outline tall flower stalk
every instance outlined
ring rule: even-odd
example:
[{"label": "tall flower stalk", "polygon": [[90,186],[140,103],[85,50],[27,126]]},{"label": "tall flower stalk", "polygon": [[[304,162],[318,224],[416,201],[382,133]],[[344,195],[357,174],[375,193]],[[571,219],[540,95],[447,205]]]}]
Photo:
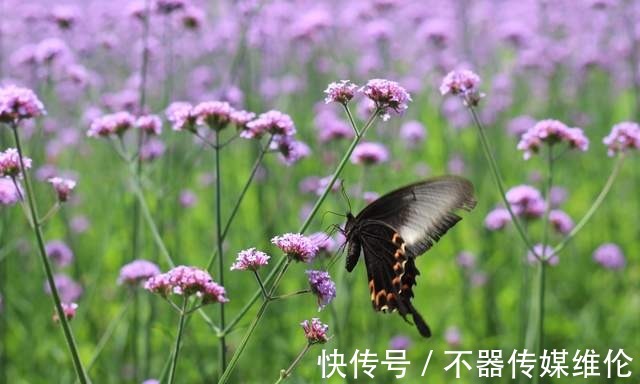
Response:
[{"label": "tall flower stalk", "polygon": [[[224,286],[224,274],[225,270],[223,253],[222,252],[222,230],[221,207],[221,189],[220,154],[221,148],[219,147],[220,139],[220,130],[216,129],[215,132],[215,139],[216,147],[214,151],[215,155],[216,195],[215,193],[216,209],[216,240],[218,256],[218,277],[220,284]],[[223,333],[219,338],[219,364],[220,372],[224,371],[226,367],[226,345],[225,336]],[[219,317],[219,327],[224,330],[225,324],[225,313],[224,306],[220,306]]]}]

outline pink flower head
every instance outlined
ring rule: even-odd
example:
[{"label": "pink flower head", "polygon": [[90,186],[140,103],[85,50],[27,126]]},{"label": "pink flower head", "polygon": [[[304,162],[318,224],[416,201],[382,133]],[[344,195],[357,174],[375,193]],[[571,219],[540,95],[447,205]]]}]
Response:
[{"label": "pink flower head", "polygon": [[536,244],[533,248],[535,254],[530,251],[527,254],[527,259],[531,265],[541,261],[546,263],[549,265],[554,266],[559,263],[559,259],[558,255],[553,253],[553,248],[550,246],[543,247],[543,244]]},{"label": "pink flower head", "polygon": [[319,311],[320,310],[330,303],[336,297],[336,286],[327,271],[311,270],[307,270],[306,272],[311,290],[318,298]]},{"label": "pink flower head", "polygon": [[[76,282],[68,276],[64,274],[56,274],[54,277],[54,282],[59,294],[60,298],[63,302],[74,302],[78,300],[83,293],[83,289],[81,285]],[[47,294],[51,294],[51,290],[49,284],[45,282],[44,289]]]},{"label": "pink flower head", "polygon": [[613,157],[616,153],[625,151],[628,149],[640,149],[640,126],[634,122],[621,122],[613,126],[611,132],[603,139],[603,143],[608,147],[608,155]]},{"label": "pink flower head", "polygon": [[593,254],[593,260],[605,268],[613,270],[618,270],[624,268],[626,263],[624,255],[622,251],[618,245],[611,243],[603,244],[596,249]]},{"label": "pink flower head", "polygon": [[310,235],[309,237],[314,244],[315,244],[318,249],[318,253],[321,253],[329,255],[336,249],[336,241],[330,236],[323,232],[318,232]]},{"label": "pink flower head", "polygon": [[125,284],[133,286],[138,285],[146,281],[152,277],[160,274],[161,272],[159,268],[155,263],[142,259],[138,259],[124,265],[120,270],[119,276],[117,280],[118,284]]},{"label": "pink flower head", "polygon": [[308,263],[313,259],[318,251],[318,248],[310,238],[298,233],[286,233],[286,234],[272,238],[271,242],[279,248],[290,257],[296,260]]},{"label": "pink flower head", "polygon": [[69,179],[58,177],[52,177],[48,181],[53,187],[57,194],[58,200],[61,202],[66,202],[68,199],[71,193],[74,189],[76,185],[76,181]]},{"label": "pink flower head", "polygon": [[45,251],[48,257],[59,267],[64,267],[72,263],[74,258],[73,252],[67,244],[60,240],[54,240],[49,242],[45,246]]},{"label": "pink flower head", "polygon": [[[0,152],[0,176],[19,177],[21,176],[21,159],[18,151],[14,148],[7,148],[4,152]],[[27,157],[22,157],[22,161],[25,169],[30,169],[32,165],[32,160]]]},{"label": "pink flower head", "polygon": [[87,137],[107,137],[113,135],[123,135],[128,130],[135,126],[136,121],[135,117],[128,112],[123,111],[112,114],[104,115],[93,120],[87,133]]},{"label": "pink flower head", "polygon": [[549,220],[553,227],[555,231],[561,234],[566,234],[570,233],[574,226],[573,221],[569,215],[563,211],[559,210],[551,210],[549,214]]},{"label": "pink flower head", "polygon": [[210,128],[216,130],[223,130],[231,120],[231,114],[233,113],[233,109],[228,102],[218,101],[208,101],[197,104],[193,109],[191,113],[196,116],[196,123],[200,125],[206,125]]},{"label": "pink flower head", "polygon": [[142,131],[147,134],[152,135],[160,135],[162,131],[162,121],[159,116],[151,114],[153,115],[144,115],[139,117],[136,121],[135,126]]},{"label": "pink flower head", "polygon": [[413,148],[417,147],[425,140],[426,134],[426,130],[423,124],[417,121],[408,121],[401,126],[400,132],[400,136],[404,141],[408,148]]},{"label": "pink flower head", "polygon": [[7,205],[5,206],[13,205],[21,200],[22,192],[23,191],[19,190],[14,181],[7,177],[0,177],[0,205]]},{"label": "pink flower head", "polygon": [[164,154],[166,149],[165,145],[163,141],[157,138],[151,138],[141,145],[139,155],[141,160],[146,162],[150,162],[159,158]]},{"label": "pink flower head", "polygon": [[[64,314],[68,321],[74,318],[76,314],[76,312],[78,308],[78,304],[74,302],[68,303],[62,302],[61,305]],[[53,313],[53,321],[57,322],[59,321],[59,317],[57,311]]]},{"label": "pink flower head", "polygon": [[183,189],[180,194],[179,199],[179,201],[181,206],[186,208],[194,206],[197,203],[198,199],[196,194],[191,190],[187,189]]},{"label": "pink flower head", "polygon": [[481,80],[479,76],[472,71],[464,69],[465,70],[455,70],[448,73],[443,80],[440,87],[440,92],[443,96],[447,94],[458,95],[463,98],[465,105],[470,106],[476,106],[484,95],[478,91]]},{"label": "pink flower head", "polygon": [[379,109],[384,121],[388,120],[390,116],[389,111],[400,113],[408,108],[408,103],[412,100],[410,94],[396,82],[383,79],[371,79],[359,90],[363,93],[371,100],[375,103],[375,107]]},{"label": "pink flower head", "polygon": [[53,37],[51,38],[47,38],[43,40],[36,46],[35,55],[36,59],[39,63],[46,64],[50,64],[55,61],[63,57],[69,53],[69,49],[66,43],[62,40],[58,38]]},{"label": "pink flower head", "polygon": [[446,329],[444,337],[447,344],[451,347],[456,347],[460,346],[461,342],[461,334],[460,330],[456,327],[452,326]]},{"label": "pink flower head", "polygon": [[528,219],[540,218],[543,215],[546,208],[546,204],[540,192],[533,187],[526,185],[520,185],[510,189],[510,190],[506,192],[506,198],[509,203],[510,204],[515,215],[522,216]]},{"label": "pink flower head", "polygon": [[520,141],[517,146],[517,149],[524,151],[524,160],[529,159],[533,154],[538,152],[543,143],[550,145],[562,142],[567,142],[571,148],[577,149],[581,151],[586,151],[589,145],[589,141],[580,128],[570,128],[563,123],[557,120],[548,119],[546,120],[541,120],[523,134]]},{"label": "pink flower head", "polygon": [[32,90],[25,88],[17,87],[13,85],[0,88],[0,122],[9,123],[16,123],[22,119],[29,119],[46,114],[44,106]]},{"label": "pink flower head", "polygon": [[475,267],[476,263],[476,259],[475,255],[470,252],[466,251],[462,251],[457,255],[456,259],[456,263],[463,269],[471,269]]},{"label": "pink flower head", "polygon": [[235,263],[231,266],[230,270],[251,270],[255,271],[259,268],[268,264],[268,260],[270,259],[270,256],[263,252],[259,251],[254,248],[250,248],[239,252]]},{"label": "pink flower head", "polygon": [[193,108],[191,104],[184,102],[174,102],[168,106],[165,112],[166,117],[172,125],[172,129],[176,131],[182,131],[184,130],[191,131],[195,130],[196,116],[193,112]]},{"label": "pink flower head", "polygon": [[500,230],[505,228],[507,224],[511,222],[511,216],[506,208],[495,208],[494,210],[490,211],[487,215],[485,219],[484,224],[487,229],[491,231],[495,231]]},{"label": "pink flower head", "polygon": [[157,293],[164,297],[173,294],[183,296],[195,296],[202,299],[202,304],[217,303],[224,303],[228,301],[224,287],[214,282],[208,272],[194,267],[186,266],[177,266],[165,273],[153,276],[145,283],[144,288],[154,293]]},{"label": "pink flower head", "polygon": [[328,341],[327,330],[328,332],[328,325],[324,324],[317,318],[312,318],[311,321],[306,320],[301,323],[301,325],[303,328],[305,337],[309,344],[324,343]]},{"label": "pink flower head", "polygon": [[290,166],[296,163],[303,158],[310,156],[311,150],[308,145],[301,141],[296,140],[289,136],[280,136],[277,141],[272,142],[272,147],[280,152],[280,158],[283,163]]},{"label": "pink flower head", "polygon": [[247,129],[241,132],[241,137],[250,139],[253,138],[259,138],[267,132],[273,135],[290,136],[294,135],[296,132],[295,126],[290,116],[274,109],[261,114],[256,119],[246,124]]},{"label": "pink flower head", "polygon": [[251,121],[256,117],[255,113],[243,110],[234,110],[230,116],[230,121],[236,125],[237,129],[242,130],[247,129],[247,124]]},{"label": "pink flower head", "polygon": [[325,103],[329,103],[334,102],[342,104],[346,104],[353,98],[355,93],[357,89],[357,85],[353,84],[348,80],[342,80],[339,82],[333,82],[329,84],[327,88],[324,92],[327,96],[325,98]]},{"label": "pink flower head", "polygon": [[52,8],[51,11],[50,17],[53,22],[56,23],[59,28],[63,30],[71,29],[76,21],[80,17],[78,9],[76,7],[68,5],[57,5]]},{"label": "pink flower head", "polygon": [[389,157],[389,153],[387,149],[384,145],[380,143],[368,142],[362,142],[356,146],[351,156],[351,162],[355,164],[372,165],[377,164],[388,161]]}]

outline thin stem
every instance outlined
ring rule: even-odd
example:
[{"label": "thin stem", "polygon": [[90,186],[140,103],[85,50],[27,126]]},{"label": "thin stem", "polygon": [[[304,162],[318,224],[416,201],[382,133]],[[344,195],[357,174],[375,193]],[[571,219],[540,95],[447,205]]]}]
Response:
[{"label": "thin stem", "polygon": [[278,379],[274,384],[278,384],[282,382],[288,378],[297,365],[308,351],[310,349],[311,345],[312,344],[307,343],[300,353],[299,353],[290,366],[286,370],[282,370]]},{"label": "thin stem", "polygon": [[624,161],[624,152],[620,152],[611,173],[606,181],[604,186],[592,205],[587,212],[571,231],[558,245],[554,247],[552,254],[556,255],[563,250],[566,246],[588,222],[603,202],[612,187],[615,180],[619,173]]},{"label": "thin stem", "polygon": [[172,356],[173,356],[170,370],[169,374],[168,383],[173,384],[175,379],[175,373],[177,365],[178,359],[181,343],[184,327],[185,317],[186,317],[185,312],[188,301],[188,297],[184,296],[182,305],[180,313],[180,317],[178,326],[176,339]]},{"label": "thin stem", "polygon": [[18,127],[16,123],[12,123],[12,127],[15,143],[18,151],[21,171],[24,178],[27,199],[34,231],[39,252],[59,320],[62,326],[65,338],[71,355],[78,380],[83,384],[90,382],[79,356],[74,336],[63,308],[62,308],[60,296],[54,278],[51,266],[45,250],[44,239],[39,221],[35,202],[35,198],[29,176],[24,165],[22,147],[18,132]]},{"label": "thin stem", "polygon": [[42,225],[50,218],[60,209],[60,205],[59,201],[56,201],[56,202],[49,210],[45,215],[45,216],[41,218],[39,224]]},{"label": "thin stem", "polygon": [[533,247],[517,216],[513,212],[511,206],[507,200],[503,180],[500,173],[494,156],[489,145],[488,141],[484,132],[484,128],[473,106],[469,106],[469,110],[476,125],[477,126],[483,149],[491,168],[495,183],[497,184],[501,197],[520,236],[525,243],[527,247],[534,255],[538,256]]},{"label": "thin stem", "polygon": [[258,270],[253,270],[254,275],[258,283],[263,294],[263,296],[266,301],[270,300],[270,297],[265,288],[261,278],[260,277],[257,271]]},{"label": "thin stem", "polygon": [[311,293],[311,289],[302,289],[304,290],[299,290],[294,292],[282,295],[277,296],[273,296],[269,299],[274,300],[279,300],[286,299],[292,297],[309,293]]},{"label": "thin stem", "polygon": [[[215,163],[216,185],[216,237],[218,256],[218,279],[220,284],[224,287],[224,259],[222,251],[222,230],[221,207],[221,178],[222,180],[220,169],[220,149],[215,149]],[[219,358],[220,372],[224,372],[226,368],[226,344],[225,335],[221,334],[219,340]],[[221,304],[219,312],[219,325],[221,329],[225,328],[225,306]],[[219,135],[220,131],[216,129],[215,133],[216,145],[219,141]]]}]

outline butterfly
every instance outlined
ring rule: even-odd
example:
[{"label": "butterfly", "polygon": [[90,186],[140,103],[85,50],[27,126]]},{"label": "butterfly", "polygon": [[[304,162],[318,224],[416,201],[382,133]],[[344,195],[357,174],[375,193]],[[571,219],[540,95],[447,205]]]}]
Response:
[{"label": "butterfly", "polygon": [[414,183],[391,192],[370,203],[355,218],[349,211],[344,231],[348,248],[346,263],[346,270],[350,273],[354,268],[363,253],[374,311],[393,312],[397,311],[408,323],[407,315],[411,314],[415,325],[422,336],[430,337],[431,333],[430,328],[415,308],[411,301],[414,296],[413,288],[419,273],[415,263],[415,258],[424,253],[462,218],[455,213],[459,210],[469,211],[475,207],[474,188],[470,181],[458,176],[442,176]]}]

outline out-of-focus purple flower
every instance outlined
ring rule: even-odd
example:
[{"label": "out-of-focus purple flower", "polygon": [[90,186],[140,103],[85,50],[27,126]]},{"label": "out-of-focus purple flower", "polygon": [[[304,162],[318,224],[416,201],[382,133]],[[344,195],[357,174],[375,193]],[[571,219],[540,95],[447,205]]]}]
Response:
[{"label": "out-of-focus purple flower", "polygon": [[363,194],[363,199],[364,199],[366,203],[370,204],[371,203],[379,198],[379,194],[375,192],[369,191],[365,191]]},{"label": "out-of-focus purple flower", "polygon": [[389,343],[389,347],[394,350],[407,350],[411,347],[412,343],[411,339],[409,337],[402,335],[398,335],[390,339]]},{"label": "out-of-focus purple flower", "polygon": [[247,124],[251,121],[256,117],[255,113],[243,110],[234,110],[230,116],[230,120],[239,130],[243,130],[247,128]]},{"label": "out-of-focus purple flower", "polygon": [[323,254],[330,255],[336,248],[336,244],[335,240],[324,232],[318,232],[308,236],[318,249],[318,254]]},{"label": "out-of-focus purple flower", "polygon": [[280,159],[288,166],[292,165],[304,158],[310,156],[311,150],[309,146],[303,142],[294,139],[290,136],[280,136],[277,141],[272,142],[272,146],[280,152]]},{"label": "out-of-focus purple flower", "polygon": [[197,198],[196,194],[192,191],[188,189],[185,189],[181,191],[179,199],[180,205],[186,208],[187,207],[191,207],[197,203]]},{"label": "out-of-focus purple flower", "polygon": [[[68,321],[74,318],[76,314],[78,308],[78,304],[74,302],[66,303],[68,302],[61,302],[61,306],[64,314]],[[56,310],[53,315],[53,321],[57,322],[59,321],[59,317]]]},{"label": "out-of-focus purple flower", "polygon": [[624,268],[626,263],[624,255],[621,249],[618,245],[611,243],[605,243],[600,246],[594,251],[593,256],[593,260],[600,265],[605,268],[609,269],[616,270]]},{"label": "out-of-focus purple flower", "polygon": [[39,63],[46,64],[50,64],[59,59],[62,58],[69,53],[69,49],[66,43],[62,40],[58,38],[52,37],[54,38],[47,38],[43,40],[36,46],[35,55],[36,59]]},{"label": "out-of-focus purple flower", "polygon": [[[4,152],[0,152],[0,176],[19,177],[21,176],[21,159],[18,151],[14,148],[7,148]],[[30,169],[32,165],[32,160],[25,156],[21,158],[25,168],[26,169]]]},{"label": "out-of-focus purple flower", "polygon": [[460,154],[454,153],[452,153],[447,163],[447,167],[448,171],[452,174],[459,175],[463,174],[465,169],[465,163],[463,158]]},{"label": "out-of-focus purple flower", "polygon": [[458,327],[454,326],[451,326],[446,329],[444,336],[445,342],[451,347],[457,347],[461,345],[461,333]]},{"label": "out-of-focus purple flower", "polygon": [[136,121],[135,126],[147,134],[152,135],[160,135],[162,131],[162,121],[159,116],[151,114],[153,115],[144,115],[139,117]]},{"label": "out-of-focus purple flower", "polygon": [[143,380],[142,384],[160,384],[160,381],[156,379],[148,379],[144,381]]},{"label": "out-of-focus purple flower", "polygon": [[505,228],[507,224],[511,222],[511,216],[506,208],[496,208],[488,213],[484,221],[484,225],[488,230],[493,231],[500,230]]},{"label": "out-of-focus purple flower", "polygon": [[187,0],[155,0],[155,9],[159,14],[168,15],[177,11],[182,10],[187,6]]},{"label": "out-of-focus purple flower", "polygon": [[389,157],[389,153],[387,149],[384,145],[380,143],[370,142],[362,142],[356,146],[350,158],[352,163],[354,164],[373,165],[388,161]]},{"label": "out-of-focus purple flower", "polygon": [[83,233],[87,231],[90,226],[90,223],[88,219],[84,216],[80,215],[81,216],[75,216],[71,219],[70,226],[73,232],[78,233]]},{"label": "out-of-focus purple flower", "polygon": [[354,137],[354,131],[352,127],[344,121],[336,116],[333,111],[327,110],[322,110],[314,117],[314,123],[318,132],[318,140],[323,143],[340,139],[350,139]]},{"label": "out-of-focus purple flower", "polygon": [[550,191],[549,196],[549,201],[551,205],[552,208],[558,208],[561,204],[565,202],[568,196],[568,193],[566,189],[562,187],[557,186],[553,186]]},{"label": "out-of-focus purple flower", "polygon": [[511,206],[514,214],[529,219],[540,218],[544,213],[546,208],[546,204],[540,192],[534,187],[526,185],[520,185],[510,189],[505,195],[507,200]]},{"label": "out-of-focus purple flower", "polygon": [[523,134],[520,141],[517,146],[517,149],[524,151],[524,160],[529,159],[533,154],[538,152],[543,143],[550,145],[562,142],[567,142],[570,148],[574,148],[582,151],[586,151],[589,145],[589,141],[580,128],[570,128],[561,121],[548,119],[546,120],[541,120]]},{"label": "out-of-focus purple flower", "polygon": [[522,115],[524,116],[519,116],[509,121],[507,125],[507,132],[513,136],[520,137],[528,130],[536,124],[536,120],[530,116],[526,115]]},{"label": "out-of-focus purple flower", "polygon": [[77,20],[80,16],[78,8],[74,6],[68,5],[56,5],[51,9],[50,18],[61,30],[66,30],[71,29]]},{"label": "out-of-focus purple flower", "polygon": [[319,311],[320,310],[330,303],[336,297],[336,287],[328,272],[317,270],[307,270],[306,272],[311,290],[318,298]]},{"label": "out-of-focus purple flower", "polygon": [[151,292],[159,294],[164,297],[173,294],[187,297],[194,295],[202,300],[202,304],[217,303],[224,303],[228,301],[224,287],[214,282],[208,272],[191,266],[177,266],[165,273],[156,275],[146,281],[144,288]]},{"label": "out-of-focus purple flower", "polygon": [[327,96],[325,98],[325,103],[329,103],[334,102],[342,104],[347,104],[354,96],[357,89],[357,85],[353,84],[348,80],[342,80],[339,82],[333,82],[329,84],[327,88],[324,92]]},{"label": "out-of-focus purple flower", "polygon": [[233,109],[228,102],[218,101],[206,101],[196,105],[191,112],[196,118],[196,123],[200,125],[205,125],[214,130],[221,130],[225,128],[231,120],[231,116]]},{"label": "out-of-focus purple flower", "polygon": [[470,252],[466,251],[461,251],[456,257],[456,263],[463,269],[470,269],[474,268],[476,263],[476,259],[475,255]]},{"label": "out-of-focus purple flower", "polygon": [[267,265],[270,258],[270,256],[263,252],[259,251],[254,248],[250,248],[239,252],[235,263],[233,263],[230,269],[233,270],[248,270],[257,271],[261,267]]},{"label": "out-of-focus purple flower", "polygon": [[424,126],[418,121],[413,120],[407,122],[403,124],[400,130],[400,136],[404,141],[407,147],[414,148],[418,146],[425,140],[426,136],[426,130]]},{"label": "out-of-focus purple flower", "polygon": [[29,119],[46,114],[44,106],[32,90],[11,85],[0,88],[0,122],[9,123],[16,123],[22,119]]},{"label": "out-of-focus purple flower", "polygon": [[309,263],[313,259],[318,251],[318,248],[310,238],[298,233],[287,233],[280,236],[277,236],[271,239],[271,242],[279,248],[290,257],[298,261]]},{"label": "out-of-focus purple flower", "polygon": [[303,328],[305,337],[310,345],[311,344],[324,343],[328,341],[328,337],[327,333],[328,329],[328,325],[324,324],[317,318],[312,318],[311,321],[306,320],[301,323],[301,325]]},{"label": "out-of-focus purple flower", "polygon": [[180,16],[180,20],[183,26],[187,29],[192,30],[196,30],[200,28],[204,22],[206,17],[205,12],[200,8],[192,5],[186,7]]},{"label": "out-of-focus purple flower", "polygon": [[555,231],[561,234],[568,234],[573,229],[574,225],[573,221],[570,216],[563,211],[559,210],[551,210],[549,214],[549,220],[553,227]]},{"label": "out-of-focus purple flower", "polygon": [[376,108],[379,109],[384,121],[388,120],[390,116],[388,112],[392,111],[396,113],[400,113],[408,108],[408,103],[412,101],[412,99],[408,92],[396,82],[384,79],[371,79],[359,90],[375,103]]},{"label": "out-of-focus purple flower", "polygon": [[112,114],[105,115],[93,120],[87,133],[87,137],[107,137],[113,135],[123,135],[128,130],[134,127],[136,121],[134,116],[127,112],[123,111]]},{"label": "out-of-focus purple flower", "polygon": [[45,246],[45,251],[48,257],[59,267],[63,267],[68,265],[72,263],[74,256],[73,252],[66,243],[60,240],[55,240],[48,242]]},{"label": "out-of-focus purple flower", "polygon": [[60,202],[66,202],[69,198],[71,193],[76,186],[76,181],[71,179],[64,178],[58,177],[52,177],[48,181],[54,189]]},{"label": "out-of-focus purple flower", "polygon": [[473,271],[473,272],[470,277],[470,282],[472,287],[480,287],[485,286],[488,280],[488,276],[486,272],[482,271]]},{"label": "out-of-focus purple flower", "polygon": [[267,132],[273,135],[290,136],[296,134],[296,128],[290,116],[274,109],[269,111],[261,114],[257,118],[246,125],[247,129],[241,132],[240,136],[249,139],[262,137]]},{"label": "out-of-focus purple flower", "polygon": [[608,155],[613,157],[616,153],[625,151],[628,149],[640,149],[640,126],[634,122],[621,122],[613,126],[611,132],[603,139],[603,143],[608,147]]},{"label": "out-of-focus purple flower", "polygon": [[[61,301],[66,302],[74,302],[78,300],[83,293],[83,289],[80,284],[76,282],[68,276],[64,274],[55,274],[54,279],[55,285],[58,291]],[[50,288],[47,282],[45,282],[44,289],[47,294],[51,294]]]},{"label": "out-of-focus purple flower", "polygon": [[172,129],[176,131],[193,131],[195,128],[196,116],[193,112],[193,107],[191,104],[184,102],[174,102],[169,105],[165,111],[165,114],[167,118],[172,125]]},{"label": "out-of-focus purple flower", "polygon": [[119,284],[125,284],[135,286],[147,281],[148,279],[161,273],[160,269],[155,263],[142,259],[138,259],[124,265],[120,270],[119,276],[117,280]]},{"label": "out-of-focus purple flower", "polygon": [[166,148],[164,142],[157,138],[151,138],[143,143],[140,148],[140,152],[139,155],[141,160],[146,162],[150,162],[157,159],[162,156],[165,152]]},{"label": "out-of-focus purple flower", "polygon": [[548,245],[544,248],[542,244],[536,244],[533,248],[535,254],[528,250],[527,259],[530,264],[534,264],[538,263],[542,261],[552,266],[559,264],[559,259],[558,255],[553,253],[553,247]]},{"label": "out-of-focus purple flower", "polygon": [[20,201],[22,195],[22,191],[17,188],[13,180],[7,177],[0,177],[0,205],[10,206]]},{"label": "out-of-focus purple flower", "polygon": [[485,94],[479,93],[479,87],[481,80],[479,76],[472,71],[464,69],[465,70],[455,70],[448,73],[444,78],[440,86],[440,92],[443,96],[447,94],[458,95],[463,98],[465,105],[472,106],[476,106]]}]

